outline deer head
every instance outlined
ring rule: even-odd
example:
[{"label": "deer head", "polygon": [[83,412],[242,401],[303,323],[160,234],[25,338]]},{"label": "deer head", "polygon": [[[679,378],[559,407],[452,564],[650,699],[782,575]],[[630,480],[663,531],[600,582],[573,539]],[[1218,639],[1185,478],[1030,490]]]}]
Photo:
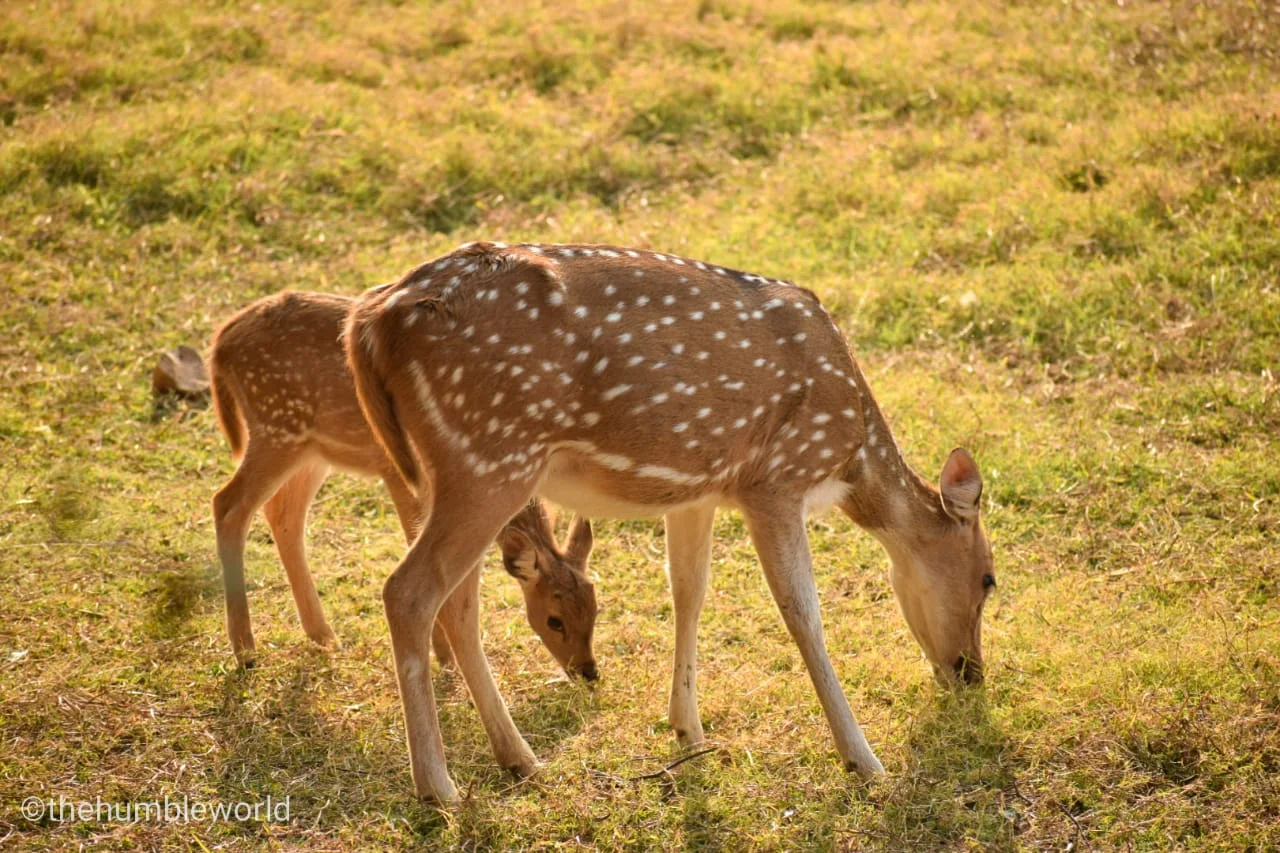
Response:
[{"label": "deer head", "polygon": [[981,617],[986,598],[995,587],[991,549],[978,514],[983,483],[974,458],[965,450],[959,447],[951,453],[942,470],[938,492],[922,491],[922,495],[934,494],[936,501],[929,512],[913,512],[913,522],[876,531],[891,557],[890,579],[908,626],[925,653],[939,682],[945,685],[961,683],[974,684],[982,681]]},{"label": "deer head", "polygon": [[599,677],[592,649],[592,638],[597,609],[594,586],[585,573],[593,544],[591,523],[582,516],[575,517],[563,551],[556,541],[551,522],[541,502],[530,503],[508,523],[499,537],[504,567],[519,583],[526,603],[526,615],[530,625],[566,672],[593,681]]}]

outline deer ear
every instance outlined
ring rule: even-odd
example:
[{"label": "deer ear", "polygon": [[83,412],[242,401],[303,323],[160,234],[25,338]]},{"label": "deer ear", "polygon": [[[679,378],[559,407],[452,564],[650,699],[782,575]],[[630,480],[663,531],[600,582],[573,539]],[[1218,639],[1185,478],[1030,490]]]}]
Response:
[{"label": "deer ear", "polygon": [[499,535],[499,546],[502,552],[503,564],[506,571],[523,584],[534,580],[538,572],[536,562],[536,549],[533,542],[522,532],[508,525]]},{"label": "deer ear", "polygon": [[940,486],[944,507],[951,516],[963,521],[973,520],[978,516],[983,485],[977,464],[968,451],[962,448],[957,448],[952,451],[943,467],[940,477]]},{"label": "deer ear", "polygon": [[590,520],[578,514],[573,521],[565,553],[569,559],[579,564],[579,568],[583,568],[593,548],[593,533]]}]

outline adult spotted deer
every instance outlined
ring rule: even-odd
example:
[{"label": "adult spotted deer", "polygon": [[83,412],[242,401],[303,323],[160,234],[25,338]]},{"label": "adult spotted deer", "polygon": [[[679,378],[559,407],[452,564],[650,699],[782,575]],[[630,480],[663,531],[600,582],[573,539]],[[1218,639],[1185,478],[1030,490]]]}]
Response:
[{"label": "adult spotted deer", "polygon": [[[991,551],[978,518],[982,482],[974,459],[962,448],[950,453],[936,489],[909,469],[842,336],[813,293],[788,283],[656,252],[600,246],[467,244],[362,297],[350,316],[346,341],[360,402],[389,457],[406,480],[435,494],[427,526],[383,588],[417,794],[445,802],[457,797],[443,754],[428,666],[428,624],[439,612],[451,634],[480,647],[474,616],[440,610],[451,592],[472,590],[467,570],[510,516],[536,493],[590,516],[666,516],[669,576],[676,619],[670,722],[683,746],[703,740],[695,692],[696,627],[707,581],[714,509],[726,504],[742,511],[774,598],[804,660],[846,767],[865,775],[883,772],[846,702],[825,648],[805,526],[806,512],[835,503],[882,542],[890,557],[892,585],[914,635],[942,680],[974,682],[981,678],[980,616],[993,579]],[[476,666],[466,672],[498,761],[519,774],[535,770],[536,758],[513,725],[487,669]]]},{"label": "adult spotted deer", "polygon": [[[316,293],[288,292],[259,300],[234,316],[216,332],[209,361],[216,414],[239,465],[231,481],[213,498],[218,550],[225,581],[228,630],[237,659],[250,666],[254,647],[244,583],[244,549],[249,525],[258,508],[263,508],[288,577],[302,626],[311,639],[326,646],[336,639],[325,617],[305,558],[305,523],[312,500],[333,467],[381,477],[389,490],[407,540],[416,534],[421,503],[377,445],[361,413],[340,338],[352,299]],[[520,583],[530,624],[565,671],[593,680],[597,673],[591,645],[596,609],[593,585],[584,573],[593,541],[590,525],[584,518],[575,519],[565,549],[558,546],[548,516],[536,501],[514,517],[499,537],[505,567]],[[434,626],[434,643],[442,663],[450,660],[450,648],[441,625]]]}]

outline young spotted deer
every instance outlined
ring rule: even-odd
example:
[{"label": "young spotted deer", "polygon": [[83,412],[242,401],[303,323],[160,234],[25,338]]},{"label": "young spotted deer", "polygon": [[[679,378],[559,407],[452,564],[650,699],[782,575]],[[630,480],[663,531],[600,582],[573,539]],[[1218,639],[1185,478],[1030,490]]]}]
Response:
[{"label": "young spotted deer", "polygon": [[[286,571],[303,628],[311,639],[326,646],[336,639],[323,613],[305,557],[305,523],[312,500],[333,467],[381,477],[389,489],[406,538],[411,542],[417,530],[421,503],[380,449],[360,411],[340,338],[352,299],[316,293],[288,292],[262,299],[236,314],[216,332],[209,361],[216,414],[239,465],[232,479],[214,498],[218,551],[225,582],[228,629],[236,657],[251,666],[254,647],[244,583],[244,549],[249,526],[256,511],[262,507]],[[536,501],[513,518],[500,537],[505,567],[520,583],[530,624],[565,670],[592,680],[597,676],[591,645],[596,609],[593,585],[584,574],[593,539],[589,521],[576,518],[564,550],[557,545],[548,516]],[[433,631],[437,656],[448,663],[450,648],[440,624]]]},{"label": "young spotted deer", "polygon": [[[883,771],[848,706],[826,651],[805,528],[806,513],[834,503],[882,542],[891,559],[891,582],[913,634],[942,680],[976,682],[982,675],[980,620],[986,594],[994,584],[991,553],[978,516],[982,482],[974,459],[962,448],[950,453],[936,489],[908,468],[840,332],[811,292],[788,283],[668,255],[602,246],[548,246],[484,243],[465,246],[363,296],[350,315],[346,343],[361,404],[377,437],[404,478],[435,496],[427,526],[383,588],[417,794],[445,802],[457,797],[444,758],[427,661],[427,625],[438,613],[447,623],[457,656],[483,659],[474,614],[440,609],[449,595],[475,590],[467,569],[511,515],[537,493],[590,516],[666,516],[669,577],[676,620],[670,721],[682,746],[702,741],[695,689],[697,622],[707,582],[713,514],[718,505],[742,511],[773,596],[799,649],[847,768],[868,776]],[[487,669],[475,662],[464,670],[499,763],[521,774],[535,770],[536,758],[515,728]]]}]

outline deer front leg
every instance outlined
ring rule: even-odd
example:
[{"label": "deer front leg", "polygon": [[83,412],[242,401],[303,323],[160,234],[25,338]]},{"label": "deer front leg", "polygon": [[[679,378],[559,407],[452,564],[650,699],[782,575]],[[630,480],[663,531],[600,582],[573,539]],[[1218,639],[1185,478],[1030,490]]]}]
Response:
[{"label": "deer front leg", "polygon": [[337,638],[327,621],[306,559],[305,538],[307,516],[313,499],[328,475],[328,465],[317,461],[305,465],[289,478],[267,502],[263,508],[288,579],[302,627],[311,640],[323,646],[337,645]]},{"label": "deer front leg", "polygon": [[[448,592],[462,578],[440,571],[431,559],[431,551],[426,547],[413,547],[383,586],[383,600],[392,642],[398,685],[404,713],[412,776],[419,797],[445,804],[458,800],[457,790],[449,776],[440,732],[429,663],[429,632]],[[423,546],[423,539],[416,546]]]},{"label": "deer front leg", "polygon": [[444,627],[449,636],[449,643],[455,651],[455,658],[486,730],[495,756],[500,765],[519,777],[531,776],[539,766],[536,757],[517,729],[496,684],[483,652],[478,614],[481,563],[477,562],[469,574],[454,590],[437,618],[436,629]]},{"label": "deer front leg", "polygon": [[[531,771],[537,762],[512,723],[486,664],[479,642],[478,604],[476,567],[505,522],[527,501],[530,491],[513,489],[469,495],[465,491],[438,496],[423,530],[384,587],[383,594],[403,706],[413,778],[418,796],[444,803],[456,801],[458,792],[449,776],[441,738],[429,664],[429,636],[436,619],[443,613],[445,626],[459,646],[463,672],[491,738],[498,760],[508,766]],[[461,587],[462,598],[451,602],[451,595]],[[466,477],[454,476],[448,482],[466,482]]]},{"label": "deer front leg", "polygon": [[[392,497],[394,506],[407,543],[412,544],[422,525],[423,504],[392,467],[388,466],[382,473],[382,477]],[[444,627],[438,621],[433,625],[431,644],[441,667],[450,667],[453,662],[453,656]]]},{"label": "deer front leg", "polygon": [[788,629],[799,648],[847,770],[855,771],[865,778],[883,772],[883,767],[873,752],[852,713],[830,661],[823,638],[819,602],[814,581],[802,507],[799,502],[783,505],[779,503],[745,510],[747,524],[772,594]]},{"label": "deer front leg", "polygon": [[700,506],[670,513],[666,517],[666,538],[668,557],[668,576],[673,598],[676,631],[672,683],[669,705],[669,722],[681,746],[691,747],[703,743],[704,737],[698,709],[696,685],[696,651],[698,620],[704,600],[709,571],[712,524],[715,506]]}]

